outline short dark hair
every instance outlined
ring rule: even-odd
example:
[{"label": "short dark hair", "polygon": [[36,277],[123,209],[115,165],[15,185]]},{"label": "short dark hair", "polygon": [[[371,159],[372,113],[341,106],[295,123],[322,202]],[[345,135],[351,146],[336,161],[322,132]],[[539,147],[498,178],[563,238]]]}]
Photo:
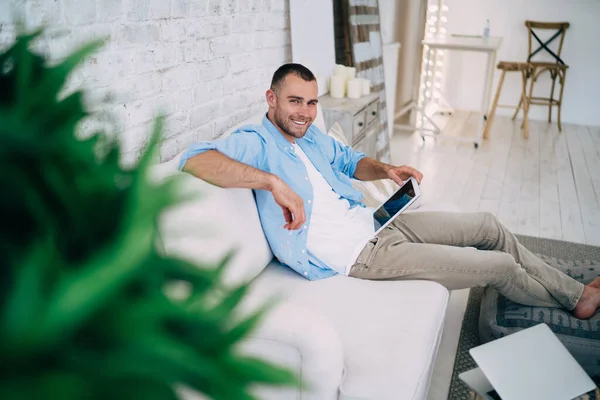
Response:
[{"label": "short dark hair", "polygon": [[313,73],[306,67],[300,64],[294,63],[289,63],[283,65],[276,70],[273,76],[271,84],[271,90],[277,92],[280,88],[284,80],[288,75],[293,74],[308,82],[317,80]]}]

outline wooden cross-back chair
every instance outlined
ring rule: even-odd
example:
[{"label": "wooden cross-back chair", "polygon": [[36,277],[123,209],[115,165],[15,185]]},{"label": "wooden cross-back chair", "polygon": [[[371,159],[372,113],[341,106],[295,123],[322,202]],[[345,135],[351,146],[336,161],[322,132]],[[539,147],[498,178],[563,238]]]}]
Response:
[{"label": "wooden cross-back chair", "polygon": [[[565,78],[568,67],[561,57],[566,31],[570,25],[568,22],[546,22],[526,21],[525,24],[529,32],[528,39],[528,47],[529,51],[528,62],[531,67],[530,74],[530,84],[528,96],[529,100],[529,104],[548,106],[548,122],[552,122],[552,107],[557,106],[557,122],[559,131],[562,131],[561,120],[561,110]],[[533,96],[534,84],[542,73],[550,72],[551,83],[550,96],[546,97]],[[542,41],[534,29],[541,30],[554,30],[556,31],[547,41]],[[546,54],[552,57],[554,61],[535,61],[534,57],[540,54]],[[556,38],[559,41],[558,48],[555,53],[549,46]],[[554,94],[557,78],[560,86],[558,98],[554,98]],[[535,39],[539,47],[532,51],[532,40]],[[517,109],[515,115],[520,110]]]},{"label": "wooden cross-back chair", "polygon": [[[529,105],[545,105],[549,106],[548,121],[552,121],[552,107],[557,106],[557,116],[558,130],[562,131],[561,120],[561,110],[565,79],[568,66],[561,58],[565,34],[570,25],[568,22],[542,22],[526,20],[525,25],[528,30],[528,56],[526,62],[512,62],[500,61],[497,66],[502,72],[491,109],[488,115],[484,132],[484,138],[488,137],[497,107],[517,108],[511,119],[515,119],[522,107],[523,111],[523,122],[521,126],[525,138],[529,137],[528,124]],[[519,72],[521,76],[521,93],[519,102],[517,106],[499,106],[498,102],[506,72]],[[551,83],[550,97],[533,96],[534,84],[543,72],[550,72]],[[544,42],[537,33],[542,30],[553,30],[557,31]],[[542,61],[534,60],[545,53],[553,61]],[[553,97],[557,79],[560,86],[558,98]],[[558,48],[555,52],[549,46],[558,39]],[[537,47],[533,49],[535,39]],[[526,89],[529,81],[529,91]]]}]

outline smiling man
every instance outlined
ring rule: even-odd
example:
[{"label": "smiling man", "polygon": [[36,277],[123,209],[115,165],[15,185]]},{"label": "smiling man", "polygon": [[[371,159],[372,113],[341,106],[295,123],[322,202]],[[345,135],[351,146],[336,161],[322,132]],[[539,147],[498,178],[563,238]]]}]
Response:
[{"label": "smiling man", "polygon": [[299,64],[285,64],[274,73],[270,89],[266,93],[268,110],[260,125],[248,125],[237,130],[227,138],[194,144],[183,155],[179,164],[182,170],[217,186],[254,189],[258,210],[265,235],[275,256],[282,263],[308,279],[315,280],[339,274],[362,279],[380,280],[393,279],[421,279],[437,281],[451,290],[477,286],[491,286],[513,301],[532,306],[564,307],[580,318],[591,318],[600,304],[600,278],[585,286],[546,264],[527,249],[491,213],[458,213],[424,212],[402,214],[376,236],[372,210],[363,206],[361,193],[352,187],[351,179],[372,180],[389,178],[400,184],[411,177],[421,182],[422,174],[413,167],[384,164],[341,144],[312,125],[317,113],[317,82],[311,71]]}]

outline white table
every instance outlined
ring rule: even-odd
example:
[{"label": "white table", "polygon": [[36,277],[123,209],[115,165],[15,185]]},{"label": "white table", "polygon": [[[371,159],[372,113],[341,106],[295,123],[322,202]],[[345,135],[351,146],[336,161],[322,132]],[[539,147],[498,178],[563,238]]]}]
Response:
[{"label": "white table", "polygon": [[[433,50],[450,50],[459,51],[482,52],[487,54],[487,61],[481,108],[482,117],[479,121],[476,137],[472,138],[439,135],[441,130],[425,112],[428,108],[426,103],[421,111],[421,127],[417,128],[421,133],[421,137],[428,136],[441,137],[455,140],[468,141],[473,141],[476,149],[478,147],[483,135],[484,121],[487,117],[491,93],[491,86],[496,60],[497,52],[501,45],[503,37],[492,37],[485,39],[481,36],[453,35],[442,37],[438,37],[431,39],[426,39],[421,42],[427,50],[426,73],[426,82],[430,79],[429,75],[430,67],[429,62]],[[433,127],[433,129],[429,129],[423,126],[426,119]],[[441,100],[447,105],[447,101]]]}]

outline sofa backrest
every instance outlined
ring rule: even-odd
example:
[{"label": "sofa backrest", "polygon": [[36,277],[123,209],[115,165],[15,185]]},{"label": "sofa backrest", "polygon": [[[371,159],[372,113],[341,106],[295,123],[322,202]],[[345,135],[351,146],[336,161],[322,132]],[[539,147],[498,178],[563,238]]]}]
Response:
[{"label": "sofa backrest", "polygon": [[195,198],[174,205],[164,212],[159,222],[160,237],[163,250],[168,254],[194,263],[201,266],[214,267],[231,251],[233,256],[227,265],[224,272],[223,283],[230,288],[249,282],[257,276],[271,260],[273,256],[262,229],[252,191],[238,188],[226,189],[215,186],[177,170],[177,165],[173,165],[175,169],[157,172],[165,177],[179,173],[180,183],[177,191],[183,195],[191,195]]}]

